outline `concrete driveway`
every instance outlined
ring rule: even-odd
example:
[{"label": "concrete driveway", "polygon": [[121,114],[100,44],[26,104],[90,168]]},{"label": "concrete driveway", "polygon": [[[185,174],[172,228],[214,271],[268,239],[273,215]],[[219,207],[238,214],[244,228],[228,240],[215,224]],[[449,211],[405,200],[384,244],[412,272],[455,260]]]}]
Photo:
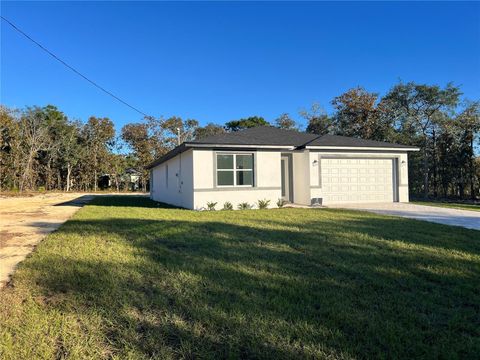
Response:
[{"label": "concrete driveway", "polygon": [[444,224],[448,225],[459,226],[471,229],[480,230],[480,212],[456,209],[436,207],[427,206],[410,203],[374,203],[370,204],[353,204],[330,206],[329,207],[352,209],[372,212],[378,214],[391,215]]}]

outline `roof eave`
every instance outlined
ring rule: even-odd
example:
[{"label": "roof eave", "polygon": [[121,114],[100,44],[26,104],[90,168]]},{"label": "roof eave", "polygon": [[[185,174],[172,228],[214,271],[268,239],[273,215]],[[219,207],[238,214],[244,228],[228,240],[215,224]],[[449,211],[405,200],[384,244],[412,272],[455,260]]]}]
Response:
[{"label": "roof eave", "polygon": [[386,147],[388,146],[383,147],[355,146],[329,146],[325,145],[323,146],[305,146],[304,148],[308,150],[363,150],[386,151],[411,151],[415,152],[421,150],[416,147]]},{"label": "roof eave", "polygon": [[190,149],[185,143],[182,143],[182,144],[178,146],[152,162],[145,167],[146,170],[149,170],[167,161],[184,152]]},{"label": "roof eave", "polygon": [[[182,143],[179,147],[172,150],[158,159],[154,161],[145,167],[146,170],[149,170],[165,162],[186,151],[190,149],[194,149],[198,148],[205,149],[217,149],[221,148],[230,149],[277,149],[294,150],[298,147],[291,145],[252,145],[230,144],[223,144],[207,143],[203,144],[195,143],[189,142],[191,143]],[[173,155],[169,156],[174,150],[179,150]]]},{"label": "roof eave", "polygon": [[273,144],[269,145],[242,144],[226,144],[206,143],[185,143],[186,146],[193,148],[248,148],[271,149],[280,149],[278,148],[292,150],[297,147],[293,145],[277,145]]}]

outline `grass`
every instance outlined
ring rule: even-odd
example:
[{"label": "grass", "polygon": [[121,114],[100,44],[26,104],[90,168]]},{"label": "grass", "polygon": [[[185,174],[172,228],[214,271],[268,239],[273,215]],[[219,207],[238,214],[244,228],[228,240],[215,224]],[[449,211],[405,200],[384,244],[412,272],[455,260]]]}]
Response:
[{"label": "grass", "polygon": [[422,205],[438,207],[443,207],[457,209],[465,210],[478,211],[480,212],[480,204],[457,203],[451,202],[429,201],[428,201],[414,201],[415,204]]},{"label": "grass", "polygon": [[162,207],[146,199],[119,197],[98,198],[40,244],[34,253],[21,264],[10,287],[0,291],[0,359],[58,358],[84,359],[255,358],[283,359],[288,358],[345,359],[477,358],[480,351],[480,232],[437,224],[360,212],[331,209],[292,209],[198,212]]}]

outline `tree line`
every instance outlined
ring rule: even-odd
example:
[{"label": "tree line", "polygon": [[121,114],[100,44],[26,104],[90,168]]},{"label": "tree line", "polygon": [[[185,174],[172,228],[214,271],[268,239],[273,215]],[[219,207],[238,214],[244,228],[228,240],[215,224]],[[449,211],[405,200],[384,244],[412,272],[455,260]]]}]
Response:
[{"label": "tree line", "polygon": [[[113,121],[107,118],[91,116],[85,123],[69,118],[55,106],[49,105],[44,107],[30,107],[19,110],[1,106],[0,111],[0,190],[30,190],[97,191],[99,176],[107,174],[112,179],[113,187],[118,191],[127,188],[122,176],[127,168],[134,168],[141,172],[140,183],[143,190],[147,189],[149,176],[144,166],[182,142],[227,132],[236,131],[251,127],[268,125],[286,129],[302,130],[298,124],[287,112],[270,122],[258,115],[227,122],[223,125],[210,123],[201,127],[196,119],[184,119],[174,116],[167,119],[147,117],[141,121],[124,125],[117,136]],[[427,197],[477,198],[480,186],[480,159],[475,152],[480,146],[480,102],[463,99],[460,87],[448,84],[444,87],[423,84],[398,82],[382,97],[361,87],[353,88],[331,100],[333,111],[329,114],[316,103],[298,114],[306,121],[306,132],[322,135],[328,134],[349,136],[416,146],[422,150],[417,153],[411,153],[409,159],[410,191],[413,195]]]}]

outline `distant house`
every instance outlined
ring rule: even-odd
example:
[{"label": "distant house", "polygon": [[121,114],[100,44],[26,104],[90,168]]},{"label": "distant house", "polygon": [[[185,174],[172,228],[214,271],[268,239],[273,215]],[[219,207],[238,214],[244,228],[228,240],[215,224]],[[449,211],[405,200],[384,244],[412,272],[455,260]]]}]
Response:
[{"label": "distant house", "polygon": [[217,202],[220,207],[229,200],[235,207],[242,202],[254,203],[261,199],[268,199],[273,206],[279,199],[303,205],[375,202],[408,202],[408,152],[419,150],[410,146],[331,135],[320,136],[291,130],[284,130],[272,127],[258,127],[236,132],[221,134],[194,141],[185,142],[149,165],[150,173],[150,197],[154,200],[190,209],[205,209],[207,202]]},{"label": "distant house", "polygon": [[135,191],[139,189],[141,174],[142,173],[133,168],[127,168],[124,172],[116,177],[115,174],[104,174],[100,176],[98,183],[99,188],[102,189],[115,188],[118,184],[118,188],[124,190]]},{"label": "distant house", "polygon": [[139,189],[141,174],[142,173],[137,170],[132,168],[127,168],[123,174],[121,176],[121,181],[126,184],[130,190],[137,190]]}]

